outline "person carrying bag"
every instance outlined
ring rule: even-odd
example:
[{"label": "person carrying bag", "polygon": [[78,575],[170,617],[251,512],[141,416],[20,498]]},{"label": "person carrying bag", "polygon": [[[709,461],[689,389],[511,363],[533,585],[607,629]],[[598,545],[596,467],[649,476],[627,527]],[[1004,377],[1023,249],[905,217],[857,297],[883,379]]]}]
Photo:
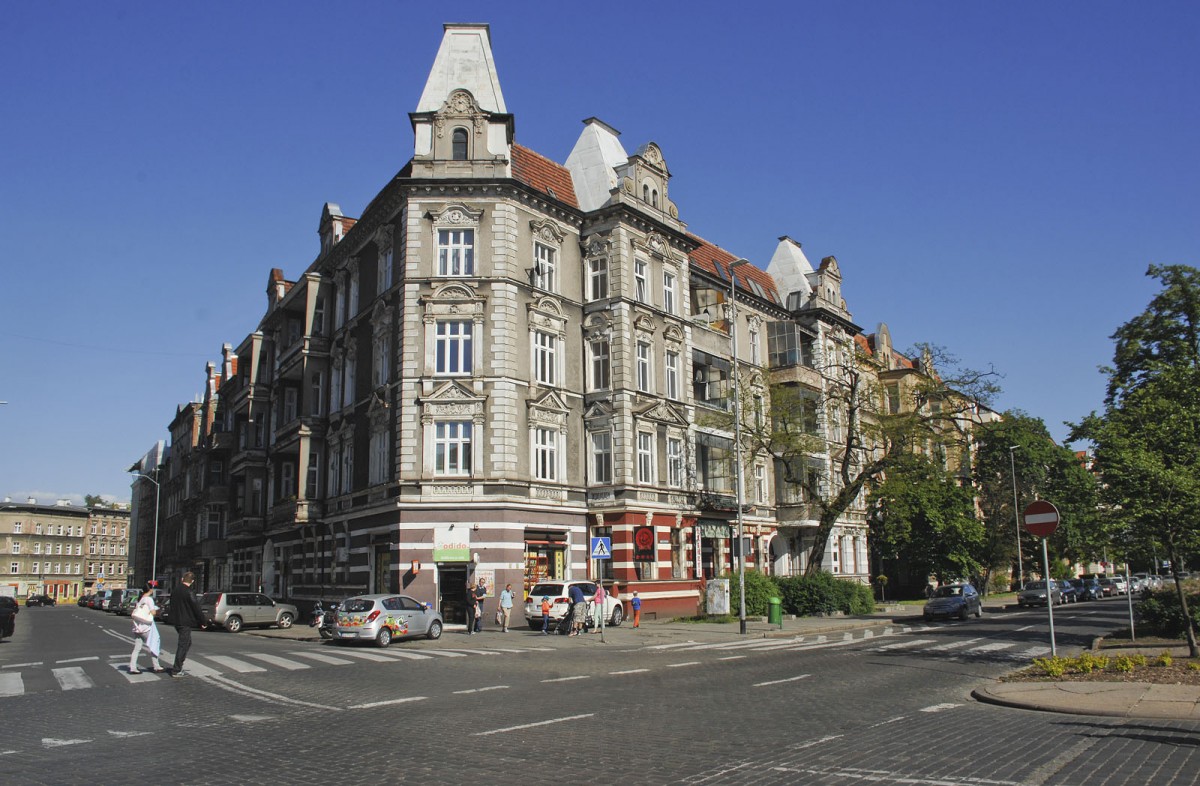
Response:
[{"label": "person carrying bag", "polygon": [[132,633],[136,637],[128,668],[129,674],[141,674],[136,663],[141,650],[144,645],[151,655],[151,664],[153,673],[163,673],[164,671],[159,662],[160,650],[160,637],[155,621],[158,607],[154,600],[153,585],[146,584],[131,614],[133,625]]}]

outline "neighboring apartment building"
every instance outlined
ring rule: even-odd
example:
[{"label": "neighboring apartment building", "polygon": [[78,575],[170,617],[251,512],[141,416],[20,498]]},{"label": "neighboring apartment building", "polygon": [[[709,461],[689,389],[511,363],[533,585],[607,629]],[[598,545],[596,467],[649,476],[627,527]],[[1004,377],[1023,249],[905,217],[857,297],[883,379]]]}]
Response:
[{"label": "neighboring apartment building", "polygon": [[[267,276],[267,311],[256,330],[207,367],[204,397],[176,410],[169,455],[160,466],[138,469],[161,480],[158,573],[165,578],[197,570],[201,588],[257,589],[302,601],[341,597],[352,592],[401,590],[437,604],[452,622],[460,618],[466,581],[482,577],[493,587],[588,576],[617,582],[623,595],[637,588],[650,612],[695,613],[704,582],[736,567],[732,526],[737,514],[731,421],[731,317],[736,316],[739,380],[758,413],[769,413],[769,384],[783,380],[810,389],[815,400],[853,357],[859,333],[841,297],[841,272],[831,256],[814,270],[794,241],[783,238],[767,270],[735,264],[737,257],[690,232],[669,195],[670,173],[660,146],[648,142],[629,155],[614,128],[590,117],[564,166],[515,143],[515,119],[504,104],[486,25],[449,25],[412,119],[415,141],[411,159],[355,220],[329,202],[320,212],[318,256],[295,281],[276,268]],[[781,488],[769,457],[749,457],[742,469],[747,566],[781,574],[801,573],[812,522],[810,502]],[[860,581],[868,577],[864,510],[850,510],[828,546],[825,567]],[[812,428],[830,447],[811,456],[813,471],[829,471],[842,426],[836,413],[813,407]],[[591,537],[612,537],[612,560],[588,560]]]},{"label": "neighboring apartment building", "polygon": [[124,587],[128,546],[129,513],[127,509],[73,506],[63,499],[53,505],[41,504],[31,498],[24,503],[16,503],[6,498],[0,505],[0,587],[7,594],[23,597],[36,594],[45,594],[57,599],[75,598],[93,589],[97,581],[107,579],[106,588]]}]

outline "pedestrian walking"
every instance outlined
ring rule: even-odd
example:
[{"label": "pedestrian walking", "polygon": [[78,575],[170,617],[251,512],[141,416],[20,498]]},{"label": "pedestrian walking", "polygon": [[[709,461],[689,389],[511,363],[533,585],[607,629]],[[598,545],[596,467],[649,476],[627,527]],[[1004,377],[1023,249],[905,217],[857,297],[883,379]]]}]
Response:
[{"label": "pedestrian walking", "polygon": [[541,603],[541,611],[543,624],[542,627],[542,633],[548,636],[550,617],[551,605],[549,596],[543,596]]},{"label": "pedestrian walking", "polygon": [[466,629],[467,635],[473,635],[476,628],[476,618],[479,612],[478,603],[475,598],[475,585],[473,581],[468,581],[466,587]]},{"label": "pedestrian walking", "polygon": [[476,604],[476,611],[474,632],[478,633],[482,633],[482,622],[484,602],[487,595],[486,583],[482,577],[480,577],[473,593]]},{"label": "pedestrian walking", "polygon": [[500,594],[499,603],[500,622],[502,627],[502,632],[508,632],[515,596],[509,582]]},{"label": "pedestrian walking", "polygon": [[583,632],[586,616],[586,600],[580,584],[572,584],[569,589],[568,594],[571,601],[571,636],[579,635]]},{"label": "pedestrian walking", "polygon": [[599,633],[603,621],[606,592],[602,584],[598,582],[596,586],[596,591],[593,598],[595,612],[594,625],[592,633]]},{"label": "pedestrian walking", "polygon": [[207,624],[200,606],[191,589],[195,574],[189,571],[185,573],[171,594],[170,609],[171,622],[176,631],[178,639],[171,677],[185,676],[184,665],[191,646],[192,630],[196,628],[207,629]]},{"label": "pedestrian walking", "polygon": [[131,613],[135,642],[130,658],[128,671],[131,675],[141,673],[137,666],[137,660],[144,645],[151,657],[151,670],[156,674],[165,672],[159,661],[161,647],[159,632],[156,625],[155,618],[160,609],[154,600],[154,586],[148,583],[143,589]]},{"label": "pedestrian walking", "polygon": [[630,603],[633,613],[633,627],[636,628],[640,627],[641,609],[641,600],[638,591],[633,591]]}]

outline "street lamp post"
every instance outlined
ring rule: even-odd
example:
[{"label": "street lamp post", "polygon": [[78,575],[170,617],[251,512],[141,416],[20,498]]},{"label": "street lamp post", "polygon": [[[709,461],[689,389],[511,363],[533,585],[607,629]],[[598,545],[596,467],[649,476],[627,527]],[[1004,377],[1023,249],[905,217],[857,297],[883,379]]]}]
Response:
[{"label": "street lamp post", "polygon": [[1016,526],[1016,539],[1018,564],[1017,581],[1017,589],[1021,589],[1023,578],[1023,565],[1021,551],[1021,542],[1020,537],[1021,529],[1020,524],[1016,477],[1015,472],[1015,464],[1014,451],[1022,446],[1014,445],[1009,447],[1014,503],[1014,518]]},{"label": "street lamp post", "polygon": [[728,315],[732,361],[731,366],[734,415],[735,483],[736,527],[739,591],[739,632],[744,636],[747,632],[745,597],[745,553],[743,512],[744,484],[741,443],[741,411],[737,332],[736,327],[736,268],[749,264],[749,260],[742,258],[729,263],[728,270],[730,277],[730,297]]},{"label": "street lamp post", "polygon": [[[152,563],[149,581],[153,582],[157,580],[156,568],[157,548],[157,541],[159,525],[159,506],[161,487],[159,481],[145,474],[135,471],[129,472],[136,479],[144,479],[153,483],[156,488],[154,518],[153,540],[152,545]],[[154,472],[158,473],[158,468],[155,468]]]}]

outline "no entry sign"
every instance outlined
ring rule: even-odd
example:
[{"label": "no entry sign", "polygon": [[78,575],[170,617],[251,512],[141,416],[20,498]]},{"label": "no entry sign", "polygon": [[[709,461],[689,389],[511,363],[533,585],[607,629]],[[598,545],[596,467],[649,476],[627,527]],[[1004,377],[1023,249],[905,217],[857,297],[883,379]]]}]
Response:
[{"label": "no entry sign", "polygon": [[1050,536],[1056,529],[1060,521],[1059,514],[1055,506],[1051,503],[1043,500],[1032,502],[1023,512],[1025,530],[1036,536],[1044,538]]}]

